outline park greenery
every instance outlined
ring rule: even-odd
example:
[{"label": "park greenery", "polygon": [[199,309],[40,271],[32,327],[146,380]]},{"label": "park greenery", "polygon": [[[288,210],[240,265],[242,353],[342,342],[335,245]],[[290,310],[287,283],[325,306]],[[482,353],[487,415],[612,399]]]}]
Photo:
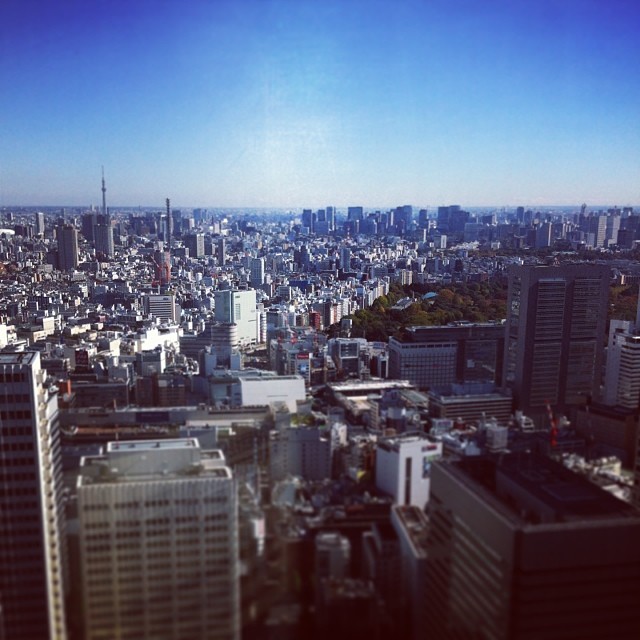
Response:
[{"label": "park greenery", "polygon": [[[391,285],[388,295],[377,298],[369,308],[356,311],[351,317],[353,324],[351,337],[363,337],[370,341],[387,341],[390,336],[400,337],[406,327],[418,325],[426,326],[447,324],[457,321],[481,322],[502,320],[506,318],[507,295],[508,291],[506,279],[500,278],[478,283],[451,283],[444,285],[431,284]],[[635,320],[638,296],[637,286],[615,285],[610,290],[609,319]],[[425,294],[432,294],[425,299]]]}]

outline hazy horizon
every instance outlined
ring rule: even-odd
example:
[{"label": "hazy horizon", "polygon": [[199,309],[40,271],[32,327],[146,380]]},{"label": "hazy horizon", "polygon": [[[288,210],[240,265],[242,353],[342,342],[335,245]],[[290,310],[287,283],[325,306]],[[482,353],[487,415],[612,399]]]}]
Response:
[{"label": "hazy horizon", "polygon": [[100,203],[101,165],[105,167],[108,206],[171,200],[178,207],[214,206],[181,203],[216,202],[216,207],[319,208],[333,202],[353,203],[382,202],[381,208],[407,203],[474,203],[474,207],[567,206],[605,202],[626,206],[639,201],[640,134],[639,117],[640,7],[629,0],[542,0],[538,2],[447,0],[356,1],[258,0],[104,2],[5,0],[0,7],[0,81],[5,99],[0,120],[0,208],[23,202],[51,202],[70,207]]}]

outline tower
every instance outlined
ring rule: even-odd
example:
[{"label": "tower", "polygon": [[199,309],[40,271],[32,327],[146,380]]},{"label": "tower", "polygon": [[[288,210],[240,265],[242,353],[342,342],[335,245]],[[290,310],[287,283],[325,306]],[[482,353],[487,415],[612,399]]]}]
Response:
[{"label": "tower", "polygon": [[170,253],[171,247],[171,243],[173,232],[173,219],[171,213],[170,199],[166,197],[166,207],[167,229],[167,249]]},{"label": "tower", "polygon": [[432,469],[425,598],[423,604],[430,637],[446,640],[450,638],[492,638],[496,640],[523,640],[527,638],[640,638],[640,613],[636,605],[640,598],[640,514],[632,507],[549,458],[525,453],[506,455],[497,459],[469,456],[455,462],[435,462]]},{"label": "tower", "polygon": [[609,266],[585,264],[573,265],[569,264],[558,266],[525,265],[510,267],[503,380],[513,391],[517,408],[534,418],[543,419],[548,404],[556,411],[565,411],[569,406],[585,404],[589,397],[597,393],[601,374],[609,288]]},{"label": "tower", "polygon": [[106,198],[106,187],[104,173],[104,167],[102,167],[102,189],[101,187],[102,193],[102,214],[106,220],[107,215]]},{"label": "tower", "polygon": [[58,423],[58,407],[55,389],[46,385],[46,372],[40,368],[40,352],[0,353],[0,638],[8,640],[30,640],[35,638],[59,640],[67,637],[64,615],[66,575],[66,549],[62,495],[62,475]]},{"label": "tower", "polygon": [[62,271],[70,271],[77,267],[79,260],[78,242],[77,231],[73,225],[67,224],[61,222],[57,228],[58,252],[58,268]]},{"label": "tower", "polygon": [[45,232],[45,214],[42,212],[36,212],[35,217],[35,232],[37,236],[43,236]]},{"label": "tower", "polygon": [[264,258],[252,258],[250,264],[250,282],[253,287],[258,288],[264,284],[265,272],[265,262]]},{"label": "tower", "polygon": [[104,456],[83,457],[78,485],[79,536],[84,612],[84,637],[88,640],[107,638],[141,638],[238,640],[239,636],[238,512],[235,482],[220,450],[203,451],[195,438],[173,440],[109,442]]}]

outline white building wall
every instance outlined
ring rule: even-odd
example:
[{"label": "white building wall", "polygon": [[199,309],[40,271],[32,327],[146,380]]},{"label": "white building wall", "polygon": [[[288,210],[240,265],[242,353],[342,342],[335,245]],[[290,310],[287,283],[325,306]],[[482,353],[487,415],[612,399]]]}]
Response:
[{"label": "white building wall", "polygon": [[[149,476],[133,476],[113,481],[79,483],[78,496],[82,589],[85,599],[85,636],[86,640],[127,637],[197,638],[222,640],[239,638],[239,624],[237,499],[233,480],[227,467],[220,467],[218,475],[207,473],[164,477],[154,466],[148,453]],[[173,466],[170,451],[163,452],[170,470]],[[112,463],[124,467],[128,461],[122,458]],[[136,467],[142,462],[132,459],[130,463]]]},{"label": "white building wall", "polygon": [[214,292],[215,318],[217,322],[229,323],[237,325],[239,343],[245,345],[256,344],[258,337],[258,318],[256,308],[256,292],[252,289],[239,291],[235,290],[222,290]]},{"label": "white building wall", "polygon": [[294,413],[297,409],[297,401],[304,401],[306,397],[304,379],[300,376],[280,376],[278,377],[242,379],[233,388],[233,398],[235,403],[241,406],[260,405],[268,405],[275,402],[285,402],[290,412]]},{"label": "white building wall", "polygon": [[413,505],[422,509],[426,506],[429,496],[431,462],[442,457],[442,444],[432,442],[425,438],[413,436],[406,438],[396,438],[379,441],[376,451],[376,487],[391,496],[395,504],[402,505]]}]

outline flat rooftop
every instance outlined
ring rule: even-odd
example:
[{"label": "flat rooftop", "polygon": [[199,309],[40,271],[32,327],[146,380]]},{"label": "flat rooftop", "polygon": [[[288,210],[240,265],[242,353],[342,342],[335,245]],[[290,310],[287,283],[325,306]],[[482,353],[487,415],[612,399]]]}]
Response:
[{"label": "flat rooftop", "polygon": [[25,351],[23,352],[0,352],[0,366],[5,365],[31,365],[39,355],[39,352]]},{"label": "flat rooftop", "polygon": [[183,439],[141,440],[136,441],[108,442],[106,449],[107,453],[116,452],[124,452],[129,451],[134,452],[138,452],[162,449],[167,450],[186,450],[200,447],[198,440],[194,438],[185,438]]},{"label": "flat rooftop", "polygon": [[545,456],[529,453],[514,453],[497,458],[481,457],[467,458],[450,463],[472,482],[484,486],[512,515],[529,524],[615,518],[639,517],[639,513],[630,505],[620,500],[571,470]]}]

